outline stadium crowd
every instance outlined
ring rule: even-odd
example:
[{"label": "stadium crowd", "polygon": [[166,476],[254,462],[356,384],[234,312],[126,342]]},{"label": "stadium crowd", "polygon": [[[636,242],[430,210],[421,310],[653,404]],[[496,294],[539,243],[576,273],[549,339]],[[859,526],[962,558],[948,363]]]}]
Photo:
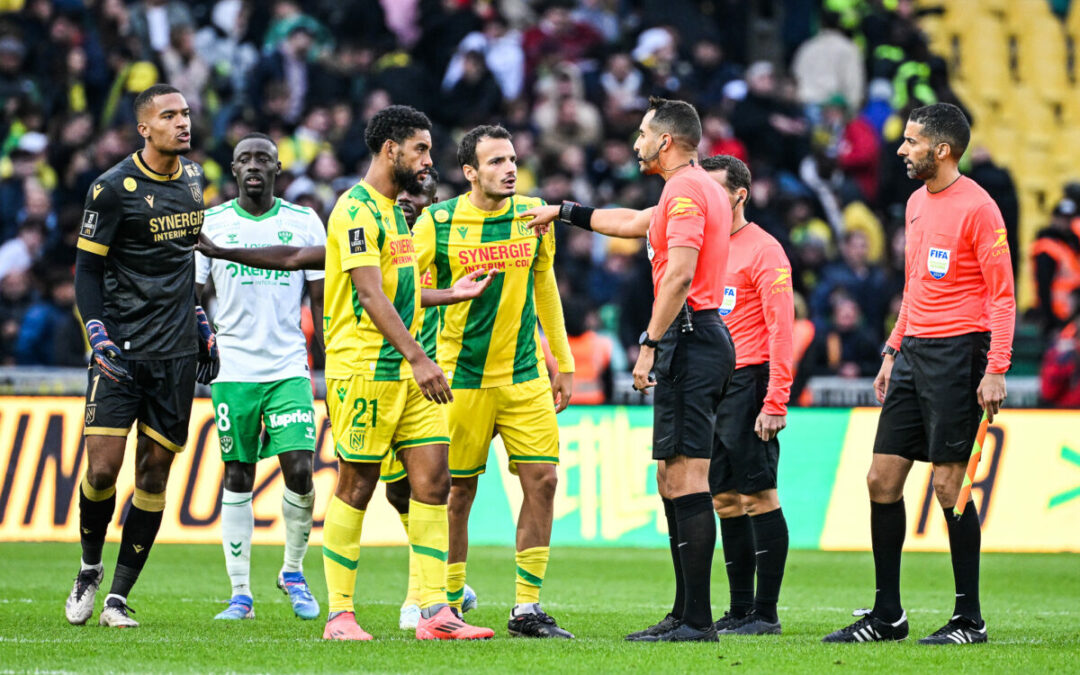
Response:
[{"label": "stadium crowd", "polygon": [[[138,146],[131,104],[136,93],[160,80],[181,88],[193,110],[193,159],[205,166],[208,206],[236,196],[229,167],[234,142],[252,130],[266,132],[278,142],[284,172],[277,183],[281,196],[327,216],[338,194],[356,182],[369,158],[361,133],[370,116],[392,102],[413,105],[435,120],[436,166],[443,179],[439,198],[462,192],[466,184],[454,158],[456,140],[472,125],[495,121],[512,130],[519,163],[518,190],[547,199],[639,208],[655,203],[662,184],[640,178],[631,140],[650,94],[695,103],[704,121],[700,155],[731,154],[750,163],[754,180],[747,216],[781,241],[792,263],[797,299],[796,357],[799,371],[792,403],[809,375],[874,376],[882,343],[895,321],[903,287],[904,205],[916,185],[894,155],[909,109],[939,100],[962,104],[949,87],[945,61],[930,53],[911,0],[780,0],[752,3],[735,0],[306,0],[138,0],[5,0],[0,9],[0,364],[81,366],[87,351],[74,309],[72,270],[84,196],[97,176]],[[635,362],[638,335],[648,319],[652,289],[644,245],[560,229],[556,267],[574,349],[592,358],[596,378]],[[1048,401],[1080,405],[1079,297],[1069,292],[1080,286],[1079,197],[1059,204],[1045,239],[1036,268],[1042,309],[1035,315],[1052,350],[1046,356]],[[992,194],[1003,212],[1017,269],[1017,201],[1011,177],[983,147],[970,151],[967,171]],[[759,55],[749,39],[763,19],[778,33],[783,52]]]}]

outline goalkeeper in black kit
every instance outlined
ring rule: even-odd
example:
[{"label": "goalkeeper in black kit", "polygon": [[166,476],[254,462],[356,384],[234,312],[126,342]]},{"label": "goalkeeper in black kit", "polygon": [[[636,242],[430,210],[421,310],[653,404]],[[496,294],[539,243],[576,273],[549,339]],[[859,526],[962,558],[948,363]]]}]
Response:
[{"label": "goalkeeper in black kit", "polygon": [[201,307],[195,306],[193,249],[203,221],[203,172],[199,165],[182,157],[191,149],[190,110],[183,95],[172,86],[157,84],[138,94],[134,105],[138,131],[145,146],[107,171],[92,185],[85,202],[76,263],[76,298],[92,349],[85,408],[86,473],[80,485],[79,518],[82,555],[80,569],[65,606],[66,617],[71,624],[85,624],[92,616],[96,593],[103,580],[102,548],[116,505],[116,480],[123,462],[129,431],[137,422],[134,495],[123,529],[116,569],[99,621],[102,626],[136,627],[127,598],[146,561],[161,523],[168,475],[175,454],[184,450],[196,380],[208,384],[219,368],[215,336]]}]

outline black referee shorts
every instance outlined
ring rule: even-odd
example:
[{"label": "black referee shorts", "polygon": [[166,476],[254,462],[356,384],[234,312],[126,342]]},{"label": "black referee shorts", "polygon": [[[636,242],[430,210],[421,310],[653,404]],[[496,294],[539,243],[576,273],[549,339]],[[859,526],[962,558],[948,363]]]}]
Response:
[{"label": "black referee shorts", "polygon": [[138,419],[138,431],[173,452],[182,452],[186,443],[194,393],[197,356],[192,355],[175,358],[154,360],[126,360],[124,364],[134,379],[130,382],[116,382],[99,374],[92,366],[89,370],[86,398],[84,434],[89,435],[126,436],[134,422]]},{"label": "black referee shorts", "polygon": [[678,455],[708,459],[712,456],[713,433],[719,407],[733,372],[735,356],[731,336],[716,310],[700,310],[693,315],[694,330],[683,333],[681,314],[661,339],[657,349],[654,370],[656,382],[654,408],[653,459],[667,459]]},{"label": "black referee shorts", "polygon": [[769,364],[765,362],[736,369],[722,401],[715,427],[713,451],[709,474],[710,491],[713,495],[734,490],[740,494],[748,495],[777,487],[778,460],[780,447],[776,437],[769,441],[762,441],[755,431],[755,424],[767,394],[769,379]]},{"label": "black referee shorts", "polygon": [[983,415],[977,399],[977,388],[986,370],[990,339],[990,333],[980,332],[945,338],[927,338],[905,337],[895,361],[876,433],[874,453],[897,455],[911,460],[944,463],[967,462]]}]

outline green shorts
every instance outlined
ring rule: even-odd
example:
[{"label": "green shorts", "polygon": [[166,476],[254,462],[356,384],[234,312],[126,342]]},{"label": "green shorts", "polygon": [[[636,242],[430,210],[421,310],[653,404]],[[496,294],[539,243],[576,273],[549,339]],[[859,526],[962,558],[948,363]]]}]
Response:
[{"label": "green shorts", "polygon": [[231,382],[216,382],[211,385],[211,394],[223,461],[251,463],[289,451],[304,450],[314,452],[317,439],[311,382],[308,378],[296,377],[267,383]]}]

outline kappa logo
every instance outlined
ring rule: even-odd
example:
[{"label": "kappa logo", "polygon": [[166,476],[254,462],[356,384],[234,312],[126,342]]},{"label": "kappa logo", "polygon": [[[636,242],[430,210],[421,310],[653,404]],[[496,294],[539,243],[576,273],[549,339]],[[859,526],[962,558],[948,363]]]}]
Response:
[{"label": "kappa logo", "polygon": [[92,191],[92,200],[96,200],[99,195],[103,189],[104,186],[102,184],[98,184],[93,186]]},{"label": "kappa logo", "polygon": [[228,454],[232,452],[234,445],[233,438],[230,436],[221,436],[219,439],[222,454]]},{"label": "kappa logo", "polygon": [[348,229],[348,236],[350,252],[352,254],[361,254],[366,252],[367,248],[366,244],[365,231],[363,227]]},{"label": "kappa logo", "polygon": [[719,312],[721,316],[726,316],[732,312],[736,306],[737,302],[737,289],[730,286],[726,286],[724,292],[724,296]]},{"label": "kappa logo", "polygon": [[80,236],[88,238],[93,238],[95,235],[99,220],[99,213],[91,210],[85,210],[84,212],[82,224],[80,230]]},{"label": "kappa logo", "polygon": [[150,208],[153,209],[154,207],[154,203],[155,199],[154,195],[146,195],[145,194],[144,199]]},{"label": "kappa logo", "polygon": [[293,233],[288,231],[280,231],[276,234],[279,240],[283,245],[288,245],[293,238]]},{"label": "kappa logo", "polygon": [[85,425],[89,426],[95,421],[96,417],[96,403],[86,404],[85,413]]},{"label": "kappa logo", "polygon": [[928,270],[932,278],[936,280],[942,279],[949,271],[951,259],[951,254],[949,250],[935,247],[931,247],[928,253],[927,264]]}]

